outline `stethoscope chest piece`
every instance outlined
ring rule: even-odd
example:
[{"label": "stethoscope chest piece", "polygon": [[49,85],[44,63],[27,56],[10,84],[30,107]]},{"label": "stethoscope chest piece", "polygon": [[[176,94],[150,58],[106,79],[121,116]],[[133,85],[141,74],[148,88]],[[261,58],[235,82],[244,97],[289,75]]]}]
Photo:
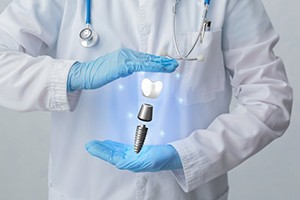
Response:
[{"label": "stethoscope chest piece", "polygon": [[87,48],[95,46],[98,42],[99,41],[99,37],[96,31],[95,32],[92,28],[88,27],[86,28],[85,28],[81,31],[79,35],[80,37],[80,43],[82,46],[83,47]]}]

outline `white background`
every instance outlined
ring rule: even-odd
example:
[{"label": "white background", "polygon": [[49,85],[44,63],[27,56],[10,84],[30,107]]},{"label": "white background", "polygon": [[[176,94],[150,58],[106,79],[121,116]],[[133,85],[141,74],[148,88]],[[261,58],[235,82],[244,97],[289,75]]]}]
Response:
[{"label": "white background", "polygon": [[[281,36],[281,40],[275,49],[278,55],[282,57],[285,63],[289,79],[294,88],[294,105],[292,122],[290,127],[284,136],[271,144],[262,151],[239,166],[230,172],[230,200],[300,200],[300,194],[300,119],[299,113],[300,105],[300,71],[299,67],[300,39],[300,16],[298,9],[300,5],[299,1],[294,0],[290,1],[276,0],[263,0],[264,3],[276,29]],[[50,114],[38,112],[34,113],[19,113],[0,107],[0,200],[47,200],[47,168],[49,145],[49,130]],[[1,12],[11,0],[1,0],[0,5]]]}]

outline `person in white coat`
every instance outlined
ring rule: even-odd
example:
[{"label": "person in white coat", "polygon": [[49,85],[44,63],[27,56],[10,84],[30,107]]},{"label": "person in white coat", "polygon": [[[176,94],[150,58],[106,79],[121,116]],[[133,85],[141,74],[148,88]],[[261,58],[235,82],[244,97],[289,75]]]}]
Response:
[{"label": "person in white coat", "polygon": [[[82,0],[14,0],[0,16],[0,105],[18,111],[52,111],[51,142],[49,165],[49,200],[115,200],[124,199],[221,200],[227,200],[229,190],[227,172],[232,169],[282,135],[289,125],[292,103],[292,90],[288,82],[282,60],[274,54],[273,48],[280,38],[275,32],[260,0],[226,0],[222,1],[182,0],[176,6],[176,31],[172,25],[175,0],[129,1],[119,0],[93,1],[91,8],[91,25],[99,35],[99,42],[91,48],[81,46],[78,34],[85,26],[86,1]],[[144,146],[138,155],[132,150],[136,127],[140,122],[136,117],[140,107],[144,102],[153,105],[153,120],[147,124],[148,132]],[[188,52],[199,34],[199,25],[202,19],[202,10],[210,3],[206,18],[210,21],[210,27],[205,30],[202,41],[198,41],[190,56],[198,59],[190,60],[181,58],[177,61],[159,55],[163,54],[178,58],[173,36],[174,31],[178,47],[181,52]],[[163,82],[162,93],[155,100],[144,97],[140,88],[144,78]],[[237,107],[230,112],[229,108],[232,92],[237,101]]]}]

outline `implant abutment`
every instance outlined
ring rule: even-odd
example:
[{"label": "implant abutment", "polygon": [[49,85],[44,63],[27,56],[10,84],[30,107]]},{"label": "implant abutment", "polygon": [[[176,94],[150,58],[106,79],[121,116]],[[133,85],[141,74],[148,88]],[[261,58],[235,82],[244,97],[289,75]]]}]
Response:
[{"label": "implant abutment", "polygon": [[140,109],[138,116],[137,116],[139,120],[146,122],[148,122],[152,121],[153,110],[153,106],[149,104],[143,104]]}]

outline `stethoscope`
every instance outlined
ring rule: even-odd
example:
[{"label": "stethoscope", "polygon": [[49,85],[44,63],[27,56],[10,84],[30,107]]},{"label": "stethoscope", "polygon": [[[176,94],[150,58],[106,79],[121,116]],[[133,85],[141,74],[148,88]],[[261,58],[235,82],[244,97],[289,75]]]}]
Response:
[{"label": "stethoscope", "polygon": [[189,57],[191,53],[192,53],[198,42],[202,43],[204,39],[205,33],[207,31],[209,31],[212,22],[207,20],[207,15],[210,3],[210,0],[204,0],[204,6],[200,22],[200,26],[197,37],[196,38],[192,46],[189,51],[185,54],[182,53],[179,49],[176,34],[176,15],[179,4],[181,0],[175,0],[175,4],[173,7],[173,41],[175,48],[177,56],[172,56],[165,52],[165,56],[178,60],[194,61],[198,60],[199,61],[204,61],[205,59],[206,58],[202,55],[197,56],[199,57]]},{"label": "stethoscope", "polygon": [[[194,50],[198,42],[202,43],[204,39],[205,33],[205,32],[209,30],[211,23],[211,22],[207,20],[207,15],[210,3],[210,0],[204,0],[204,6],[200,22],[200,26],[197,37],[196,38],[192,46],[189,51],[185,54],[182,53],[179,49],[176,34],[176,16],[177,10],[181,0],[175,0],[175,4],[174,4],[172,12],[173,14],[173,24],[172,22],[173,30],[173,41],[175,48],[177,56],[172,56],[167,53],[164,54],[164,56],[178,60],[194,61],[197,60],[203,61],[203,55],[199,55],[198,57],[190,57],[191,54]],[[79,35],[80,37],[80,42],[83,47],[87,48],[95,46],[98,42],[99,41],[99,37],[98,33],[94,30],[93,29],[91,25],[91,0],[86,0],[86,29],[85,27],[82,31],[81,30]]]},{"label": "stethoscope", "polygon": [[91,25],[91,0],[86,0],[86,27],[82,30],[81,30],[79,34],[80,40],[80,45],[81,43],[82,47],[89,48],[94,46],[98,43],[99,39],[99,37],[98,33],[94,30],[93,29]]}]

